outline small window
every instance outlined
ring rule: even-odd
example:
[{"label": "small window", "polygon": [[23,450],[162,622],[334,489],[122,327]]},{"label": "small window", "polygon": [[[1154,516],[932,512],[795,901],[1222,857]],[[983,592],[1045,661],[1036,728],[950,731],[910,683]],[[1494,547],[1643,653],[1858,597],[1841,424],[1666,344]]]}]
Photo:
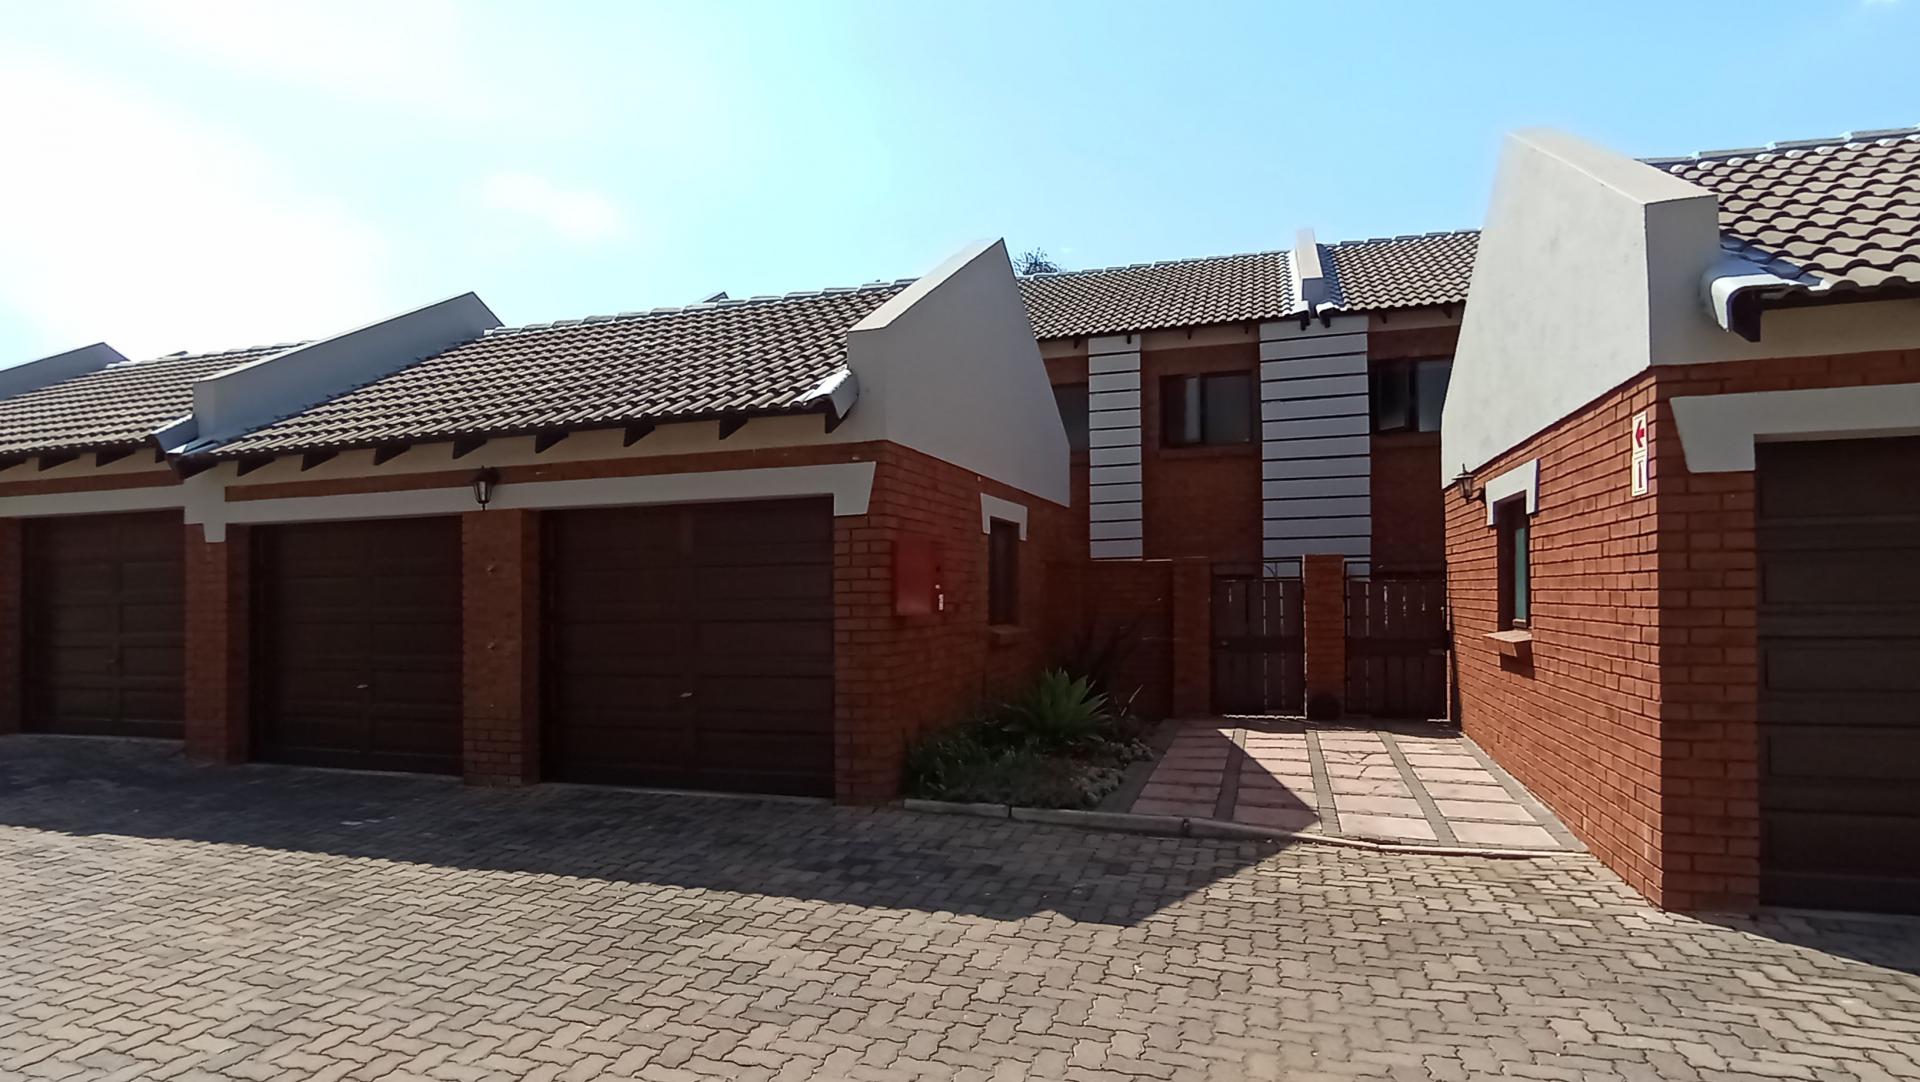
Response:
[{"label": "small window", "polygon": [[1053,386],[1056,403],[1068,440],[1070,451],[1076,453],[1086,452],[1089,446],[1089,409],[1088,386],[1084,384],[1065,384]]},{"label": "small window", "polygon": [[1498,550],[1499,587],[1498,592],[1499,628],[1503,630],[1529,627],[1531,605],[1530,524],[1524,495],[1496,504],[1495,516]]},{"label": "small window", "polygon": [[1445,398],[1449,383],[1452,363],[1450,357],[1417,360],[1385,362],[1375,367],[1371,384],[1373,427],[1376,432],[1414,431],[1423,432],[1439,432]]},{"label": "small window", "polygon": [[1016,523],[996,519],[991,521],[988,538],[989,624],[1010,626],[1018,624],[1018,582],[1019,528]]},{"label": "small window", "polygon": [[1230,445],[1251,442],[1253,427],[1252,379],[1248,373],[1223,373],[1195,376],[1170,377],[1162,381],[1162,444],[1169,447]]}]

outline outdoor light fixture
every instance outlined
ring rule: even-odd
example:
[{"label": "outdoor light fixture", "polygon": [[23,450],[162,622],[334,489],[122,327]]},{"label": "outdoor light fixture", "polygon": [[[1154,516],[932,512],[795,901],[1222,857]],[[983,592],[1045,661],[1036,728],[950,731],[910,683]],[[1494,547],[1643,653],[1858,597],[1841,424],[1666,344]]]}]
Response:
[{"label": "outdoor light fixture", "polygon": [[498,471],[489,467],[478,470],[473,477],[471,483],[476,502],[484,510],[491,501],[495,487],[498,481]]},{"label": "outdoor light fixture", "polygon": [[1460,492],[1464,502],[1472,502],[1478,498],[1479,492],[1475,489],[1472,476],[1463,464],[1461,470],[1453,479],[1460,487]]}]

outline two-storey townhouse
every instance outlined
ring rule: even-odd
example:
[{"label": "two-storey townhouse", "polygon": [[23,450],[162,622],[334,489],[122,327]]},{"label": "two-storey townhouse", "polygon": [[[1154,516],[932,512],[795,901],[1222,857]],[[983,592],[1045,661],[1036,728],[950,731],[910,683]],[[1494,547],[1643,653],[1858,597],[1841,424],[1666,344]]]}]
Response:
[{"label": "two-storey townhouse", "polygon": [[[1444,545],[1442,504],[1429,481],[1439,467],[1439,423],[1477,239],[1471,231],[1321,244],[1304,230],[1292,249],[1028,276],[1021,284],[1070,440],[1075,523],[1087,561],[1077,568],[1078,603],[1062,605],[1063,636],[1091,639],[1137,628],[1121,667],[1147,713],[1301,712],[1311,690],[1319,712],[1439,715],[1445,698],[1439,636]],[[1345,650],[1349,622],[1357,633],[1351,659]],[[1308,660],[1308,626],[1319,649]]]}]

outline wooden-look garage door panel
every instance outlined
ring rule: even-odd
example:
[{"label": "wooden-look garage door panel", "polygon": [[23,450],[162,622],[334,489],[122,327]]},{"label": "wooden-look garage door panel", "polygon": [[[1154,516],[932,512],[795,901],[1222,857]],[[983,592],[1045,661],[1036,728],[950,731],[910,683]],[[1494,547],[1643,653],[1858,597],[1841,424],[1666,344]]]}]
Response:
[{"label": "wooden-look garage door panel", "polygon": [[646,785],[828,795],[832,786],[833,640],[831,507],[823,500],[561,512],[547,516],[546,761],[550,776]]},{"label": "wooden-look garage door panel", "polygon": [[155,513],[30,520],[24,525],[23,606],[25,641],[23,701],[27,726],[36,730],[69,733],[179,737],[184,713],[184,527],[177,513]]},{"label": "wooden-look garage door panel", "polygon": [[316,765],[454,773],[460,769],[461,660],[461,557],[458,519],[431,518],[276,526],[259,529],[256,553],[256,724],[260,758]]},{"label": "wooden-look garage door panel", "polygon": [[1763,445],[1757,449],[1762,843],[1762,898],[1776,904],[1920,912],[1920,484],[1920,439],[1884,439]]}]

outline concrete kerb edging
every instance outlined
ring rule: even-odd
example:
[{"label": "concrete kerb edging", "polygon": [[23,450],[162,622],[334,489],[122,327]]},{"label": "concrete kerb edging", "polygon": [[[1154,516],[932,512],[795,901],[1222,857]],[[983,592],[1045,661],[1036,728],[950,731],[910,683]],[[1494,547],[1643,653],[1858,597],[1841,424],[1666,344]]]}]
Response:
[{"label": "concrete kerb edging", "polygon": [[952,802],[909,798],[902,803],[906,810],[923,813],[1010,820],[1115,832],[1165,836],[1181,836],[1226,840],[1299,842],[1382,852],[1506,859],[1535,859],[1569,855],[1566,851],[1458,846],[1439,846],[1416,843],[1399,843],[1290,831],[1207,818],[1146,815],[1127,813],[1019,807],[1002,804]]}]

